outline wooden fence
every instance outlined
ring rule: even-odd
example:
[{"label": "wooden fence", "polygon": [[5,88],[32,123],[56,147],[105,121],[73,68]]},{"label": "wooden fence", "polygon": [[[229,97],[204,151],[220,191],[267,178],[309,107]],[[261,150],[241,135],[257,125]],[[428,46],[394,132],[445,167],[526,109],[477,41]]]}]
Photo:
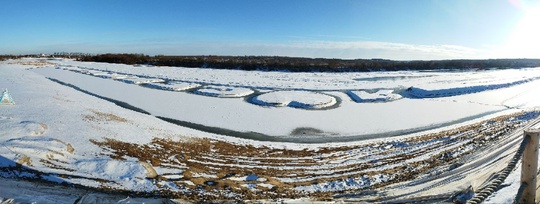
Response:
[{"label": "wooden fence", "polygon": [[524,143],[526,140],[527,143],[524,150],[522,158],[521,181],[520,187],[515,198],[514,203],[525,203],[523,204],[536,203],[540,200],[540,194],[537,193],[539,186],[537,185],[538,173],[538,156],[539,142],[540,130],[536,129],[529,129],[524,132]]}]

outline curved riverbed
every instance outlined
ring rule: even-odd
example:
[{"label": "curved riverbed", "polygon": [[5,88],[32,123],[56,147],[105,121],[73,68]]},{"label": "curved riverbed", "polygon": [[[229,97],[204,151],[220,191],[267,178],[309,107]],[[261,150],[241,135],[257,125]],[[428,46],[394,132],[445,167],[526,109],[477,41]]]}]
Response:
[{"label": "curved riverbed", "polygon": [[[110,78],[96,77],[104,75],[99,73],[95,76],[88,74],[83,74],[57,68],[33,69],[33,71],[99,98],[110,101],[118,105],[147,114],[150,114],[178,125],[211,133],[255,140],[306,143],[346,142],[377,138],[391,137],[433,129],[455,124],[507,110],[516,107],[505,103],[510,96],[512,102],[520,100],[523,94],[517,96],[509,95],[491,102],[483,99],[489,99],[493,95],[506,95],[506,92],[522,92],[534,88],[534,83],[517,84],[509,89],[491,90],[473,94],[435,98],[403,98],[386,102],[382,101],[385,97],[396,98],[388,94],[398,94],[407,96],[405,88],[400,91],[385,89],[378,89],[374,92],[357,90],[356,92],[332,91],[277,90],[263,87],[251,88],[254,92],[248,95],[242,94],[239,98],[215,97],[190,93],[206,86],[203,82],[199,83],[200,87],[185,91],[162,90],[158,88],[125,83]],[[318,97],[309,96],[306,104],[303,99],[287,98],[298,93],[306,93],[333,99],[330,104],[324,99],[309,101]],[[263,106],[251,104],[255,97],[270,96],[262,102],[269,105]],[[294,104],[304,104],[304,109],[292,105],[283,105],[286,107],[273,107],[273,103],[285,104],[291,101],[299,101]],[[222,87],[215,90],[235,93],[232,88]],[[314,104],[317,109],[305,109],[308,103]],[[331,105],[319,108],[317,101]],[[164,84],[176,80],[173,76],[165,80]],[[350,98],[352,92],[357,98]]]},{"label": "curved riverbed", "polygon": [[[295,128],[289,135],[273,136],[255,132],[242,132],[218,127],[214,127],[165,117],[155,116],[160,119],[180,126],[215,134],[228,136],[245,139],[250,139],[260,141],[282,142],[305,143],[322,143],[345,142],[357,141],[380,138],[387,138],[424,131],[461,123],[478,118],[493,114],[500,111],[495,111],[481,114],[460,119],[455,121],[428,126],[388,132],[375,134],[353,135],[340,135],[337,133],[333,133],[325,132],[316,128],[302,127]],[[65,83],[55,79],[49,78],[50,80],[82,92],[111,102],[121,107],[145,114],[151,114],[142,109],[120,101],[98,95],[82,89],[74,85]]]}]

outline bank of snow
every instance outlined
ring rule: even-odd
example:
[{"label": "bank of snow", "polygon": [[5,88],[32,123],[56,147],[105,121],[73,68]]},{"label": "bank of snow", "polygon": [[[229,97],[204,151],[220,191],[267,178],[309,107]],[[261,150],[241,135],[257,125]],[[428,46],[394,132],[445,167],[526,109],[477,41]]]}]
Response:
[{"label": "bank of snow", "polygon": [[252,98],[251,102],[259,105],[266,106],[274,106],[279,107],[286,106],[298,108],[313,109],[318,109],[332,106],[336,104],[337,100],[332,96],[315,92],[301,91],[274,91],[276,92],[265,93],[256,97]]},{"label": "bank of snow", "polygon": [[173,91],[185,91],[191,89],[197,88],[201,86],[202,85],[194,83],[176,82],[170,82],[166,84],[162,83],[150,83],[145,85],[145,86],[158,89]]},{"label": "bank of snow", "polygon": [[419,98],[433,98],[454,96],[475,93],[512,87],[513,86],[524,84],[530,82],[540,79],[540,77],[532,77],[528,78],[510,82],[499,84],[488,84],[471,86],[467,86],[455,87],[443,89],[435,89],[411,87],[406,90],[406,94],[412,97]]},{"label": "bank of snow", "polygon": [[139,85],[153,83],[161,83],[165,82],[165,80],[157,78],[128,78],[124,79],[119,80],[121,81],[127,83]]},{"label": "bank of snow", "polygon": [[234,98],[243,97],[251,94],[255,92],[254,91],[250,89],[246,88],[241,88],[222,86],[206,86],[202,88],[194,91],[194,93],[201,95],[216,97],[223,98]]},{"label": "bank of snow", "polygon": [[394,93],[394,90],[378,90],[377,92],[371,93],[370,93],[366,91],[349,91],[347,92],[350,97],[356,102],[358,103],[369,102],[387,102],[397,100],[402,98],[402,96],[398,94]]}]

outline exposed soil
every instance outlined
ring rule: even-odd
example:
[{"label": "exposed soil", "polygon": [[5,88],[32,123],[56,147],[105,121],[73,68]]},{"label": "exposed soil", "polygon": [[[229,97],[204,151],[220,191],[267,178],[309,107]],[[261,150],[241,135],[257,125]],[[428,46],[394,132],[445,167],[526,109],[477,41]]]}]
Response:
[{"label": "exposed soil", "polygon": [[[538,116],[538,112],[522,113],[502,116],[451,130],[398,140],[362,145],[320,148],[315,150],[298,150],[271,148],[265,146],[241,145],[218,140],[194,138],[188,141],[176,141],[172,139],[154,138],[151,143],[142,145],[111,139],[91,142],[109,151],[112,159],[136,158],[155,167],[177,169],[179,173],[175,175],[157,173],[155,179],[174,181],[176,185],[190,193],[165,190],[156,193],[165,196],[179,197],[190,200],[224,200],[239,199],[243,200],[285,198],[308,196],[323,200],[332,198],[337,193],[367,191],[395,183],[414,179],[436,168],[455,166],[459,159],[501,138],[507,133],[524,125],[526,121],[518,118],[530,118]],[[332,185],[347,183],[347,190],[335,191]],[[312,190],[304,191],[310,185]]]}]

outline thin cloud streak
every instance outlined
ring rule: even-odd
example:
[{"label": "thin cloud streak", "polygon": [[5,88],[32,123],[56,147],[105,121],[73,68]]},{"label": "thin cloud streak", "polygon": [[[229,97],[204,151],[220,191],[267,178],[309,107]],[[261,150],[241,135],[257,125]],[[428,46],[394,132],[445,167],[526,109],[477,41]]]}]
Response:
[{"label": "thin cloud streak", "polygon": [[[323,49],[346,50],[378,50],[391,52],[400,51],[404,52],[417,53],[423,55],[428,53],[436,55],[451,57],[462,57],[466,56],[477,55],[483,51],[462,46],[452,45],[419,45],[396,43],[385,42],[367,41],[345,42],[321,41],[312,41],[310,42],[305,42],[295,43],[292,47],[300,48],[315,49]],[[393,58],[390,55],[389,58]]]},{"label": "thin cloud streak", "polygon": [[251,55],[284,56],[298,57],[321,58],[362,59],[380,58],[396,60],[429,60],[452,59],[474,59],[485,58],[486,51],[457,45],[419,45],[387,42],[367,41],[294,41],[278,43],[271,43],[260,41],[250,41],[235,42],[229,41],[223,42],[219,41],[213,42],[208,41],[194,42],[164,41],[156,41],[155,39],[147,41],[136,41],[130,42],[105,44],[101,43],[82,43],[60,44],[41,46],[31,50],[43,53],[49,53],[65,51],[70,52],[107,53],[142,53],[152,55],[234,55],[238,56]]}]

